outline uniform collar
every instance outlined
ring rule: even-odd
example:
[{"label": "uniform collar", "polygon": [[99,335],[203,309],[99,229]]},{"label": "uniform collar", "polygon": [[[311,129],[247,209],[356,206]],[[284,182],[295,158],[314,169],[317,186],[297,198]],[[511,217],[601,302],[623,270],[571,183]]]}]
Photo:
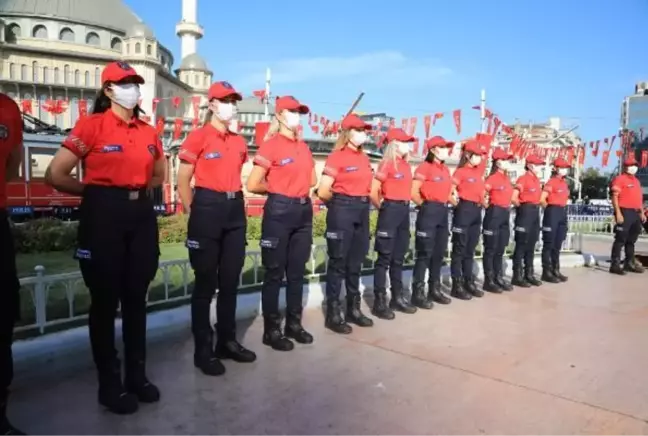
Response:
[{"label": "uniform collar", "polygon": [[134,116],[130,121],[125,121],[115,113],[112,109],[109,109],[104,112],[104,117],[108,119],[112,122],[117,126],[126,126],[130,127],[135,126],[139,124],[140,120]]},{"label": "uniform collar", "polygon": [[225,139],[233,134],[229,130],[223,131],[225,132],[221,131],[215,127],[211,123],[207,123],[206,127],[209,131],[209,132],[214,134],[218,136],[220,138]]}]

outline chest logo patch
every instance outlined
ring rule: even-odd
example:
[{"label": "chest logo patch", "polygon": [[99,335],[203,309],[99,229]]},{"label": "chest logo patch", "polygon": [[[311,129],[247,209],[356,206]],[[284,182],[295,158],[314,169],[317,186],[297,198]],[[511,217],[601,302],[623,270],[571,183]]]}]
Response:
[{"label": "chest logo patch", "polygon": [[345,172],[354,172],[358,170],[358,167],[356,166],[350,166],[345,168]]},{"label": "chest logo patch", "polygon": [[0,140],[6,140],[9,136],[9,129],[4,125],[0,125]]},{"label": "chest logo patch", "polygon": [[119,153],[123,152],[123,147],[120,145],[104,145],[102,149],[102,153]]},{"label": "chest logo patch", "polygon": [[206,153],[205,158],[206,160],[217,159],[221,158],[221,153],[217,152]]},{"label": "chest logo patch", "polygon": [[287,158],[285,158],[281,160],[280,159],[279,166],[284,166],[294,162],[294,159],[289,157]]},{"label": "chest logo patch", "polygon": [[440,182],[444,180],[445,179],[441,176],[436,176],[432,178],[432,181],[436,182]]},{"label": "chest logo patch", "polygon": [[476,179],[477,178],[471,177],[470,177],[466,179],[468,183],[475,183]]},{"label": "chest logo patch", "polygon": [[402,179],[404,176],[404,174],[400,173],[395,173],[394,176],[395,179]]},{"label": "chest logo patch", "polygon": [[156,148],[154,144],[151,144],[147,146],[149,153],[154,157],[155,157],[157,153],[156,152]]}]

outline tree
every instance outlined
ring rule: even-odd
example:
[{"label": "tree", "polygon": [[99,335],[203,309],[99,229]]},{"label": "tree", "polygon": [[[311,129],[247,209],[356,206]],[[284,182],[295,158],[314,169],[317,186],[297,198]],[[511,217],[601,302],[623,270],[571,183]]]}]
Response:
[{"label": "tree", "polygon": [[608,191],[611,175],[606,173],[602,173],[596,168],[587,168],[583,173],[581,177],[582,189],[582,197],[592,199],[606,199],[608,195]]}]

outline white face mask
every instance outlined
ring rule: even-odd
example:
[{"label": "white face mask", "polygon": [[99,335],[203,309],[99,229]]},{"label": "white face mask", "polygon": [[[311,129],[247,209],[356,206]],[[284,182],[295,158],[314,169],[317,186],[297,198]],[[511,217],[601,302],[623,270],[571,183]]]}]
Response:
[{"label": "white face mask", "polygon": [[539,177],[540,176],[542,172],[542,168],[540,166],[534,165],[529,165],[528,167],[530,171],[534,174]]},{"label": "white face mask", "polygon": [[301,119],[299,113],[287,111],[283,111],[284,124],[289,128],[295,130],[300,124]]},{"label": "white face mask", "polygon": [[116,84],[111,84],[111,90],[113,91],[112,100],[116,103],[125,108],[130,110],[134,108],[138,103],[141,97],[140,89],[138,84],[124,84],[120,85]]},{"label": "white face mask", "polygon": [[568,175],[569,170],[566,168],[559,168],[557,171],[558,175],[563,177]]},{"label": "white face mask", "polygon": [[504,160],[498,160],[496,164],[499,169],[504,171],[508,171],[510,168],[510,164],[508,161]]},{"label": "white face mask", "polygon": [[631,175],[635,175],[637,173],[638,167],[633,165],[634,166],[628,166],[626,170],[627,173]]},{"label": "white face mask", "polygon": [[450,149],[445,147],[436,147],[433,152],[437,159],[438,159],[443,162],[444,161],[445,161],[449,158],[450,154]]},{"label": "white face mask", "polygon": [[410,151],[410,144],[408,143],[402,142],[398,142],[396,145],[396,149],[399,155],[403,156],[409,153]]},{"label": "white face mask", "polygon": [[476,166],[478,166],[482,161],[482,156],[478,155],[472,155],[469,160],[471,165]]},{"label": "white face mask", "polygon": [[363,145],[367,140],[367,133],[363,131],[357,131],[353,130],[350,134],[350,141],[354,146],[359,147]]},{"label": "white face mask", "polygon": [[215,101],[211,108],[213,113],[216,117],[222,121],[227,122],[231,121],[237,114],[237,106],[233,103],[224,103],[219,101]]}]

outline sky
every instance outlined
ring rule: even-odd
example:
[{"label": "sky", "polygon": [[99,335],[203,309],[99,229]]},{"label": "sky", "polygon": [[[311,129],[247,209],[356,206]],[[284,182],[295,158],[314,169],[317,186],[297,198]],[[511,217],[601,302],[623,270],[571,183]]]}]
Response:
[{"label": "sky", "polygon": [[[624,97],[633,93],[636,81],[648,81],[648,55],[643,53],[648,37],[648,0],[491,0],[366,1],[334,0],[312,1],[283,0],[279,2],[198,0],[198,22],[205,28],[205,35],[198,43],[198,53],[205,58],[216,80],[227,80],[246,96],[263,87],[266,67],[272,70],[272,94],[293,95],[308,105],[314,113],[336,120],[345,113],[360,92],[366,93],[357,110],[368,113],[384,112],[396,118],[418,117],[421,130],[423,115],[444,112],[448,113],[432,130],[452,140],[469,136],[479,128],[479,112],[470,108],[479,104],[481,89],[486,89],[486,105],[506,123],[546,121],[550,116],[561,117],[563,125],[579,126],[577,132],[586,142],[616,135],[620,126],[620,108]],[[160,8],[160,0],[124,0],[153,29],[158,39],[174,53],[176,67],[180,61],[180,43],[174,29],[181,16],[181,0],[164,0],[168,7]],[[457,136],[451,114],[454,109],[462,109],[462,134]],[[586,165],[601,165],[599,159],[588,157]]]}]

